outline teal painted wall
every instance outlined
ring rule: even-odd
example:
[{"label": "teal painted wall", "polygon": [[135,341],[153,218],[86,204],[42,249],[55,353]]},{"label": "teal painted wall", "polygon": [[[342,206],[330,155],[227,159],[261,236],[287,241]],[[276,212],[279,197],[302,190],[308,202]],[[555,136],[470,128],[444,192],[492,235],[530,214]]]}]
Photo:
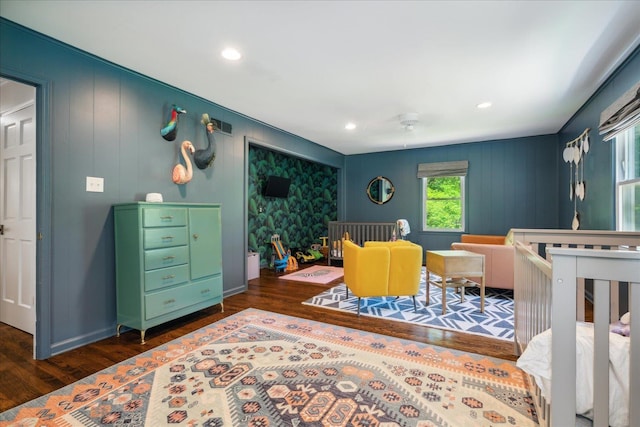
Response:
[{"label": "teal painted wall", "polygon": [[[558,152],[563,150],[566,143],[578,137],[585,129],[590,128],[590,149],[584,159],[584,174],[586,186],[585,200],[577,202],[577,209],[580,219],[581,229],[594,230],[616,230],[615,206],[614,145],[612,141],[604,142],[598,132],[598,128],[601,112],[614,102],[634,85],[640,81],[640,47],[638,47],[577,113],[568,121],[559,134],[559,141]],[[570,167],[567,163],[561,162],[560,169],[560,180],[563,187],[559,204],[560,228],[570,228],[574,212],[574,202],[570,201],[568,192]]]},{"label": "teal painted wall", "polygon": [[[411,232],[408,239],[423,246],[424,249],[449,249],[451,242],[459,241],[460,233],[421,231],[421,180],[417,178],[417,165],[421,163],[468,160],[469,166],[466,182],[466,232],[474,234],[506,234],[510,228],[558,228],[558,168],[557,135],[546,135],[533,137],[475,143],[348,156],[346,162],[346,179],[349,184],[346,190],[348,221],[394,221],[401,218],[409,221]],[[393,198],[385,205],[377,205],[368,200],[366,193],[367,183],[378,174],[390,179],[396,188]]]},{"label": "teal painted wall", "polygon": [[[309,141],[259,122],[216,104],[100,59],[0,18],[0,72],[3,76],[38,85],[39,106],[38,167],[38,230],[45,230],[44,239],[38,245],[37,308],[38,312],[37,339],[38,358],[42,358],[115,334],[115,295],[113,221],[112,204],[141,200],[150,192],[162,193],[165,201],[222,203],[224,291],[226,295],[243,291],[246,287],[247,218],[246,213],[246,138],[260,140],[281,151],[340,168],[344,156]],[[192,182],[182,186],[173,184],[170,172],[179,159],[179,144],[184,140],[191,140],[197,148],[205,148],[206,138],[200,119],[202,112],[233,125],[233,136],[216,133],[216,159],[212,168],[203,171],[196,168]],[[186,108],[188,114],[180,116],[176,141],[167,143],[160,135],[160,129],[166,123],[169,106],[174,103]],[[104,193],[87,193],[84,188],[86,176],[104,177]]]},{"label": "teal painted wall", "polygon": [[[393,221],[399,218],[408,218],[413,231],[408,238],[427,249],[445,248],[459,236],[453,233],[420,233],[420,188],[416,173],[417,163],[469,159],[467,232],[501,234],[513,227],[569,228],[568,211],[573,209],[564,194],[568,184],[566,165],[560,162],[562,143],[574,138],[586,127],[596,128],[600,111],[628,89],[640,75],[640,60],[636,52],[614,78],[556,135],[352,156],[345,156],[206,100],[112,64],[0,18],[0,75],[38,85],[38,215],[38,229],[46,231],[44,240],[38,243],[38,357],[44,357],[115,334],[115,300],[112,204],[142,199],[147,192],[162,192],[166,201],[222,203],[224,288],[227,295],[244,290],[249,212],[248,141],[257,141],[278,151],[337,169],[337,219],[357,221]],[[613,229],[613,186],[610,148],[594,139],[585,170],[588,186],[583,225],[587,228]],[[202,148],[206,140],[199,116],[204,112],[233,125],[233,136],[217,134],[217,156],[213,167],[205,171],[195,170],[193,181],[184,187],[171,183],[170,171],[178,159],[178,143],[187,138]],[[389,177],[397,189],[390,203],[380,206],[368,201],[365,190],[370,179],[380,174]],[[177,141],[168,143],[158,135],[171,103],[182,105],[190,114],[181,117]],[[97,176],[105,178],[105,193],[85,193],[85,176]]]},{"label": "teal painted wall", "polygon": [[[313,243],[321,243],[319,236],[328,236],[328,222],[337,220],[337,168],[309,161],[252,145],[249,149],[248,194],[248,234],[249,248],[259,253],[262,267],[268,267],[271,261],[270,237],[274,234],[279,234],[285,249],[300,248],[304,253]],[[288,198],[263,197],[263,189],[268,175],[279,176],[292,179]]]}]

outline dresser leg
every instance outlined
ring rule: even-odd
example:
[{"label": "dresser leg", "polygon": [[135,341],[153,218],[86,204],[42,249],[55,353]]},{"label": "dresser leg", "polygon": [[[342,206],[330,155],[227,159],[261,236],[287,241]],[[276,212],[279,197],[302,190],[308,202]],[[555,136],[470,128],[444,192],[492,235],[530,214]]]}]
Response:
[{"label": "dresser leg", "polygon": [[141,336],[141,344],[144,345],[145,343],[145,332],[146,332],[145,330],[141,330],[140,332]]},{"label": "dresser leg", "polygon": [[224,303],[222,302],[220,303],[221,307],[221,313],[224,313]]},{"label": "dresser leg", "polygon": [[120,335],[120,330],[122,325],[120,324],[118,324],[116,330],[116,337],[119,337]]}]

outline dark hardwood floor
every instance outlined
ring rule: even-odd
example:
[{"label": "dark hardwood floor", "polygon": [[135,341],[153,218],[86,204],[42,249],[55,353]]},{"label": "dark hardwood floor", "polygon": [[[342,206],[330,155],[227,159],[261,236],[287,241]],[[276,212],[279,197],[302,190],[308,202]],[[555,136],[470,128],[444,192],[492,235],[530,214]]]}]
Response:
[{"label": "dark hardwood floor", "polygon": [[229,297],[224,300],[224,314],[218,305],[160,326],[149,329],[146,335],[146,344],[141,346],[139,332],[131,331],[54,356],[46,360],[33,360],[32,336],[0,322],[0,412],[38,397],[81,379],[98,371],[216,321],[250,307],[372,332],[515,361],[513,343],[466,334],[440,330],[401,322],[393,322],[308,306],[301,303],[331,286],[280,280],[272,270],[261,269],[261,278],[250,280],[247,292]]}]

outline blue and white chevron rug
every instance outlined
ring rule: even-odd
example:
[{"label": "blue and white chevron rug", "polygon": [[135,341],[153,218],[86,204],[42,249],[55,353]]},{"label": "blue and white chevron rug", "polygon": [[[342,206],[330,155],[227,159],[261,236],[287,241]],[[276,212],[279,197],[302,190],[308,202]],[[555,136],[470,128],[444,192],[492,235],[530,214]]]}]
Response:
[{"label": "blue and white chevron rug", "polygon": [[[480,303],[479,288],[465,288],[465,301],[460,303],[460,295],[452,288],[447,288],[447,313],[443,317],[441,302],[443,290],[430,284],[430,305],[425,307],[426,289],[426,273],[423,267],[419,294],[416,298],[417,309],[415,312],[412,297],[381,297],[361,298],[360,315],[375,317],[474,334],[504,340],[514,340],[514,309],[513,292],[509,290],[486,288],[484,313],[480,313]],[[342,283],[327,290],[302,303],[330,309],[357,313],[358,298],[349,291],[349,298],[345,298],[345,285]]]}]

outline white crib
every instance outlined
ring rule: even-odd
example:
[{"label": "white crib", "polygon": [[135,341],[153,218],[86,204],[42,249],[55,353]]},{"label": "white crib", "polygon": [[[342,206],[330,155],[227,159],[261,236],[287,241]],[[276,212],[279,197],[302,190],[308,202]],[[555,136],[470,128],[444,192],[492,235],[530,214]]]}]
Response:
[{"label": "white crib", "polygon": [[[628,298],[631,315],[629,402],[640,402],[640,313],[640,297],[640,233],[624,233],[608,231],[532,230],[513,229],[509,235],[516,248],[515,283],[515,344],[518,355],[523,352],[533,337],[549,328],[553,330],[551,342],[552,360],[551,405],[546,402],[532,377],[530,382],[541,426],[574,426],[576,421],[576,320],[584,320],[585,282],[593,282],[590,298],[594,305],[594,351],[593,374],[594,385],[593,426],[607,426],[609,417],[609,324],[619,318],[619,282],[628,282]],[[640,425],[640,405],[631,403],[629,407],[630,426]]]}]

